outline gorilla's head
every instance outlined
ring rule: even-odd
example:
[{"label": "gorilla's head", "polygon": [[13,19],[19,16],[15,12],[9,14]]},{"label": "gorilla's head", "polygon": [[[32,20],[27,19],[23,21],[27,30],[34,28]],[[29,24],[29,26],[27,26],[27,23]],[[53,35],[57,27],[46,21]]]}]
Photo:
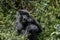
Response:
[{"label": "gorilla's head", "polygon": [[33,21],[28,11],[26,10],[19,10],[17,13],[19,17],[20,15],[20,18],[19,18],[21,22],[25,23],[28,22],[32,22]]}]

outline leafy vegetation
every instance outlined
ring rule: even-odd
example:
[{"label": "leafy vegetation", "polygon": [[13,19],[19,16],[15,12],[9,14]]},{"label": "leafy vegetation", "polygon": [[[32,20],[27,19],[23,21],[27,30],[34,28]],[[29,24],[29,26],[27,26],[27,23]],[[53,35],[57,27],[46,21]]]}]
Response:
[{"label": "leafy vegetation", "polygon": [[17,33],[14,27],[15,17],[16,11],[23,8],[29,10],[27,11],[32,11],[31,15],[39,21],[43,29],[43,33],[42,31],[41,36],[40,34],[38,38],[40,39],[38,40],[60,40],[60,0],[0,0],[0,40],[25,40],[26,39],[25,36],[17,36]]}]

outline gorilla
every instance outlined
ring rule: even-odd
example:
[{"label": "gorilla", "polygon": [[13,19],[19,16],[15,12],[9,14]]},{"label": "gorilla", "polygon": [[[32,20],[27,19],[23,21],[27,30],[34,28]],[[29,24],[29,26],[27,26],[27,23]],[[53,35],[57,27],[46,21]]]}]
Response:
[{"label": "gorilla", "polygon": [[41,26],[38,21],[31,16],[27,10],[22,9],[22,10],[17,11],[16,18],[15,26],[18,33],[18,35],[25,34],[26,33],[27,34],[31,34],[29,35],[28,35],[28,39],[31,40],[38,40],[37,36],[40,35],[38,34],[42,32],[42,30]]}]

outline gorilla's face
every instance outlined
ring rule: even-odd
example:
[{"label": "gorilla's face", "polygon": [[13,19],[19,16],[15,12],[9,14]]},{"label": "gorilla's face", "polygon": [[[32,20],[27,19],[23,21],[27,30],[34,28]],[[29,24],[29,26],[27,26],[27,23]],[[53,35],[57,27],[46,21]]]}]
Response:
[{"label": "gorilla's face", "polygon": [[25,15],[28,13],[25,13],[21,11],[20,13],[19,11],[21,18],[20,16],[20,21],[24,23],[26,23],[28,18],[28,15]]},{"label": "gorilla's face", "polygon": [[22,17],[22,21],[20,22],[24,22],[22,23],[27,22],[28,17],[25,15],[20,16]]}]

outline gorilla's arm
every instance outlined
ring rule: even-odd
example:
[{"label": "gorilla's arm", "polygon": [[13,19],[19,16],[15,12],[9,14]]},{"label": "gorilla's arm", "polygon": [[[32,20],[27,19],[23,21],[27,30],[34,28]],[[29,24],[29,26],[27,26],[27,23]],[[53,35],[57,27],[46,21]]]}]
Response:
[{"label": "gorilla's arm", "polygon": [[38,27],[40,31],[41,32],[42,32],[42,28],[39,22],[29,14],[33,22],[37,27],[38,25]]},{"label": "gorilla's arm", "polygon": [[18,33],[18,35],[20,35],[21,31],[23,27],[22,23],[20,22],[21,16],[17,11],[16,18],[15,27]]}]

